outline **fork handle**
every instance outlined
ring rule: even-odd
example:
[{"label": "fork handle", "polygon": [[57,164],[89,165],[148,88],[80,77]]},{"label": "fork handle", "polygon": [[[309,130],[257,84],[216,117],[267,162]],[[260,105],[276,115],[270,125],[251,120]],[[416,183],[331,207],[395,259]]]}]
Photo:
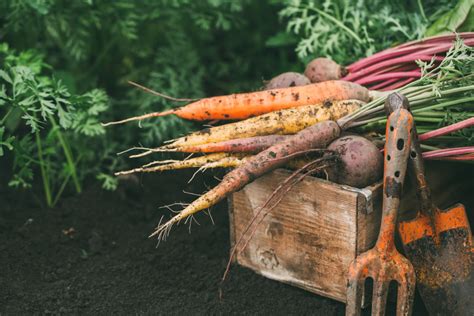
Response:
[{"label": "fork handle", "polygon": [[398,210],[399,208],[403,184],[405,177],[412,139],[411,135],[414,127],[414,121],[410,112],[404,108],[397,108],[388,118],[386,128],[386,140],[384,152],[384,170],[383,193],[383,203],[381,225],[376,247],[380,251],[385,252],[389,252],[395,249],[394,240],[394,236]]},{"label": "fork handle", "polygon": [[412,136],[412,142],[410,150],[410,163],[413,168],[414,173],[416,178],[417,188],[417,193],[419,198],[420,204],[420,210],[431,217],[434,215],[432,211],[434,206],[432,200],[431,195],[431,191],[428,185],[426,180],[424,164],[421,147],[419,142],[415,124]]},{"label": "fork handle", "polygon": [[[424,164],[421,147],[419,142],[415,121],[413,124],[413,131],[411,136],[410,157],[409,161],[415,175],[417,186],[417,193],[420,203],[420,210],[424,213],[432,218],[434,205],[433,204],[431,196],[431,192],[426,180]],[[389,94],[384,105],[385,111],[388,116],[398,109],[403,108],[410,111],[410,107],[408,99],[403,95],[397,92]]]}]

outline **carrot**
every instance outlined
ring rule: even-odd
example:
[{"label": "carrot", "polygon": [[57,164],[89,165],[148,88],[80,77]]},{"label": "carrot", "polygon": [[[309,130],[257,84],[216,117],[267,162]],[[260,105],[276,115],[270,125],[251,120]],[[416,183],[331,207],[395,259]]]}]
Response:
[{"label": "carrot", "polygon": [[346,81],[328,81],[324,82],[307,85],[261,91],[220,96],[205,98],[182,107],[161,112],[151,113],[114,122],[105,123],[103,126],[117,124],[154,117],[158,117],[173,114],[185,119],[194,120],[218,120],[243,119],[262,114],[283,109],[305,105],[321,103],[328,100],[332,101],[354,99],[366,102],[369,100],[369,94],[367,89],[357,84]]},{"label": "carrot", "polygon": [[276,134],[294,134],[316,123],[328,120],[336,120],[349,114],[355,111],[361,107],[363,103],[357,100],[343,100],[345,101],[326,102],[323,104],[316,104],[281,110],[265,114],[242,121],[205,129],[177,139],[173,142],[164,146],[159,149],[168,149],[219,142],[235,139]]},{"label": "carrot", "polygon": [[[198,168],[201,170],[217,168],[232,168],[240,166],[253,156],[243,153],[212,153],[212,154],[184,160],[173,160],[155,161],[137,168],[118,172],[114,175],[125,175],[134,173],[157,172],[169,170],[174,170],[190,168]],[[298,157],[287,162],[284,166],[290,169],[298,169],[312,161],[312,158]],[[153,166],[158,164],[160,166]]]},{"label": "carrot", "polygon": [[[245,138],[233,139],[221,142],[201,144],[199,145],[183,146],[167,149],[152,149],[149,151],[183,152],[186,153],[208,153],[219,152],[252,153],[257,153],[273,145],[290,137],[290,135],[267,135],[263,136],[258,136]],[[143,154],[138,154],[129,157],[134,158],[141,156]]]},{"label": "carrot", "polygon": [[[169,170],[175,170],[180,169],[202,167],[206,168],[227,167],[233,167],[238,164],[234,160],[240,159],[245,157],[245,154],[233,153],[235,154],[223,153],[214,153],[209,155],[192,158],[181,161],[177,160],[155,161],[138,168],[117,172],[115,174],[116,176],[137,173],[153,172]],[[220,162],[217,164],[212,164],[216,162]],[[158,164],[160,166],[153,166]]]},{"label": "carrot", "polygon": [[272,146],[256,155],[250,158],[244,163],[227,174],[223,179],[219,185],[207,192],[189,205],[163,225],[160,223],[154,232],[150,236],[158,235],[159,239],[166,238],[172,226],[175,224],[199,211],[203,210],[212,206],[230,194],[240,189],[244,186],[258,177],[285,164],[298,153],[302,154],[313,148],[324,148],[333,140],[338,137],[341,131],[338,125],[333,121],[324,121],[311,126],[303,130],[284,141]]}]

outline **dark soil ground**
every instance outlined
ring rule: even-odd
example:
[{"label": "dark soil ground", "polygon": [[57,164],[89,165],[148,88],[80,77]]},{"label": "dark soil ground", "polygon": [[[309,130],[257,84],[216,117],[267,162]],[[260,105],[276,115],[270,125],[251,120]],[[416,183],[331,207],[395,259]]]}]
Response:
[{"label": "dark soil ground", "polygon": [[[216,184],[216,180],[208,177],[194,180],[192,185],[186,184],[190,174],[181,172],[179,177],[172,173],[146,177],[136,181],[125,182],[117,192],[108,192],[92,187],[80,195],[66,198],[54,209],[40,208],[30,192],[16,193],[0,187],[0,315],[41,314],[238,314],[344,315],[344,305],[290,286],[266,279],[246,269],[234,266],[219,296],[220,280],[228,258],[229,242],[227,209],[224,202],[212,210],[215,226],[206,215],[197,216],[201,226],[194,225],[190,236],[187,227],[175,227],[167,241],[156,248],[156,240],[146,238],[161,215],[170,213],[158,206],[194,198],[180,191],[202,192],[205,188],[198,183]],[[414,314],[423,314],[424,309],[418,298]]]}]

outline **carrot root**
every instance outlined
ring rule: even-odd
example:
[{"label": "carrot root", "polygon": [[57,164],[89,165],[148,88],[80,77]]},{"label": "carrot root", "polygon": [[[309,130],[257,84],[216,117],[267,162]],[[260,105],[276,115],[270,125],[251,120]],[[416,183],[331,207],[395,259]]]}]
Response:
[{"label": "carrot root", "polygon": [[133,121],[141,121],[141,120],[150,118],[155,117],[159,117],[168,115],[173,114],[175,113],[176,109],[173,109],[162,112],[155,112],[138,116],[132,117],[122,120],[109,122],[100,124],[104,127],[121,124]]},{"label": "carrot root", "polygon": [[[232,167],[238,164],[237,160],[245,157],[244,154],[214,153],[209,155],[192,158],[184,160],[176,160],[154,161],[137,168],[132,169],[115,173],[116,176],[137,173],[156,172],[168,170],[177,170],[179,169],[204,167],[207,168],[228,167]],[[160,166],[154,166],[158,164]]]}]

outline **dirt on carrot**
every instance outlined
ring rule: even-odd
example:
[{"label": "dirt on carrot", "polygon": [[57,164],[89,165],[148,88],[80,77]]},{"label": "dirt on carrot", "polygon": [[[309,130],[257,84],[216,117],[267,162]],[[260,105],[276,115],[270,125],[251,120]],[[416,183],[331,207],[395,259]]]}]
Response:
[{"label": "dirt on carrot", "polygon": [[362,106],[363,102],[356,100],[344,100],[310,105],[276,111],[242,121],[205,129],[177,139],[173,142],[160,148],[165,149],[177,148],[183,146],[190,146],[250,137],[278,134],[282,135],[289,134],[294,134],[316,123],[329,120],[336,120],[354,112]]},{"label": "dirt on carrot", "polygon": [[[263,136],[258,136],[245,138],[233,139],[221,142],[209,143],[199,145],[183,146],[167,149],[158,149],[155,151],[169,151],[174,152],[197,153],[229,152],[244,153],[257,153],[279,142],[286,140],[291,135],[267,135]],[[139,157],[141,155],[139,154],[131,156],[131,158]]]},{"label": "dirt on carrot", "polygon": [[190,168],[216,168],[220,167],[225,168],[230,167],[234,167],[247,155],[242,153],[213,153],[208,155],[191,158],[183,160],[174,160],[154,161],[140,167],[115,173],[116,176],[137,173],[142,173],[157,172],[169,170],[174,170]]},{"label": "dirt on carrot", "polygon": [[360,85],[346,81],[337,81],[336,80],[307,85],[261,91],[246,93],[235,94],[205,98],[182,107],[162,112],[152,113],[126,119],[121,121],[111,122],[103,124],[105,126],[117,124],[154,117],[164,116],[173,114],[185,119],[202,121],[209,120],[225,120],[244,119],[273,111],[306,105],[322,103],[326,101],[348,100],[353,99],[366,102],[370,99],[368,90]]}]

